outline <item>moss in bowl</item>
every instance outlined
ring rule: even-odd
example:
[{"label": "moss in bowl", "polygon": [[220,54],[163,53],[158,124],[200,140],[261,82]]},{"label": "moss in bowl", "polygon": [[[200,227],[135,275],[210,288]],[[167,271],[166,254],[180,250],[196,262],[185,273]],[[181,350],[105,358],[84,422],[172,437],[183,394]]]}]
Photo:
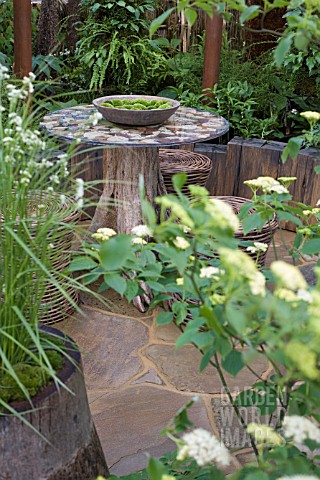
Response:
[{"label": "moss in bowl", "polygon": [[153,96],[129,95],[115,95],[98,98],[92,102],[106,120],[120,125],[139,126],[143,126],[160,124],[168,120],[179,107],[180,103],[169,98]]}]

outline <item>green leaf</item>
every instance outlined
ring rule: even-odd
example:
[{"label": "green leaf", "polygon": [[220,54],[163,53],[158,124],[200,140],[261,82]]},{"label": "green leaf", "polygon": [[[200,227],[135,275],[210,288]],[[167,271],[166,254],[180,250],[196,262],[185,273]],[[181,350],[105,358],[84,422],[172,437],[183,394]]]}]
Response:
[{"label": "green leaf", "polygon": [[213,309],[205,305],[200,307],[200,312],[201,316],[206,319],[208,328],[213,330],[213,331],[219,335],[223,335],[224,337],[224,331],[218,320],[218,319],[213,310]]},{"label": "green leaf", "polygon": [[290,213],[289,212],[277,211],[277,215],[279,220],[283,220],[290,221],[296,224],[301,226],[302,224],[301,220],[297,217]]},{"label": "green leaf", "polygon": [[126,235],[119,235],[113,237],[101,244],[100,251],[101,264],[106,271],[111,270],[117,270],[123,267],[126,261],[131,255],[131,237]]},{"label": "green leaf", "polygon": [[265,223],[265,221],[257,211],[256,213],[250,214],[242,220],[242,226],[244,234],[245,235],[254,229],[261,230]]},{"label": "green leaf", "polygon": [[136,282],[132,280],[128,280],[127,283],[126,290],[124,294],[128,301],[131,302],[135,296],[137,296],[139,288],[137,283]]},{"label": "green leaf", "polygon": [[121,275],[115,273],[112,273],[104,275],[104,280],[106,284],[121,295],[123,295],[126,290],[127,286],[127,282],[126,281]]},{"label": "green leaf", "polygon": [[315,238],[307,241],[306,242],[303,246],[301,250],[302,253],[304,254],[311,255],[318,254],[320,251],[320,239]]},{"label": "green leaf", "polygon": [[189,25],[192,26],[195,22],[197,18],[197,14],[196,10],[195,10],[191,8],[187,8],[185,11],[185,17]]},{"label": "green leaf", "polygon": [[240,23],[242,24],[246,21],[254,18],[258,16],[260,8],[259,5],[253,5],[249,7],[248,7],[241,13],[240,18]]},{"label": "green leaf", "polygon": [[213,346],[211,346],[209,350],[203,355],[200,364],[200,372],[202,372],[207,366],[209,364],[212,357],[215,353],[215,347]]},{"label": "green leaf", "polygon": [[157,315],[156,322],[158,326],[165,325],[171,323],[174,317],[174,313],[172,312],[161,312]]},{"label": "green leaf", "polygon": [[304,140],[302,137],[292,137],[294,138],[290,138],[287,145],[283,151],[281,157],[283,163],[285,163],[287,160],[289,156],[293,159],[297,157]]},{"label": "green leaf", "polygon": [[166,474],[166,469],[162,462],[158,460],[151,457],[150,457],[147,465],[147,469],[148,475],[150,480],[161,480],[163,475]]},{"label": "green leaf", "polygon": [[100,278],[101,274],[100,272],[91,272],[93,273],[88,273],[82,277],[82,283],[85,285],[87,285],[96,281]]},{"label": "green leaf", "polygon": [[294,38],[294,44],[297,49],[306,52],[308,48],[309,43],[309,39],[308,38],[303,31],[299,31],[301,32],[297,32]]},{"label": "green leaf", "polygon": [[229,373],[233,376],[236,376],[241,369],[245,366],[243,362],[242,356],[241,352],[240,352],[236,350],[232,350],[225,358],[222,362],[222,367]]},{"label": "green leaf", "polygon": [[152,21],[149,28],[149,31],[150,39],[153,35],[158,29],[166,20],[174,10],[174,8],[171,8],[169,9],[159,16]]},{"label": "green leaf", "polygon": [[185,330],[176,341],[176,347],[179,348],[180,348],[185,345],[193,342],[194,337],[198,331],[198,328],[191,329],[190,327],[190,330]]},{"label": "green leaf", "polygon": [[86,256],[78,256],[80,257],[75,257],[71,262],[70,266],[68,270],[71,272],[79,271],[84,270],[91,270],[97,267],[97,263],[91,258]]},{"label": "green leaf", "polygon": [[292,43],[292,35],[288,35],[287,37],[283,37],[276,48],[274,53],[275,61],[279,68],[282,64],[291,47]]},{"label": "green leaf", "polygon": [[171,179],[173,185],[176,192],[178,193],[182,190],[181,189],[186,182],[187,180],[187,174],[183,172],[184,173],[180,173],[173,175],[173,177]]}]

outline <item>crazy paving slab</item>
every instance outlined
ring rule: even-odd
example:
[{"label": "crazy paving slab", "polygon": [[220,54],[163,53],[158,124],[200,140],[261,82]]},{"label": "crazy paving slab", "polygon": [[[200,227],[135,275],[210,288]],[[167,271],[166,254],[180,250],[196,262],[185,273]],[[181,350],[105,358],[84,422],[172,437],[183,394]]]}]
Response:
[{"label": "crazy paving slab", "polygon": [[[119,391],[108,393],[92,402],[90,407],[100,440],[103,447],[108,465],[112,473],[119,475],[124,475],[133,471],[132,460],[134,460],[136,470],[144,468],[147,460],[146,453],[149,452],[157,456],[174,449],[176,445],[160,434],[161,430],[166,427],[172,418],[182,406],[190,400],[192,396],[168,390],[160,386],[136,385]],[[199,427],[211,430],[205,406],[200,398],[190,409],[190,418]]]},{"label": "crazy paving slab", "polygon": [[[217,372],[210,364],[204,371],[200,373],[199,368],[202,355],[196,348],[190,345],[178,349],[171,345],[160,344],[148,346],[144,352],[148,358],[152,360],[154,364],[158,366],[169,382],[173,386],[180,391],[206,393],[223,393],[222,384]],[[242,389],[250,386],[256,381],[256,376],[246,369],[244,369],[238,374],[236,379],[230,375],[225,375],[230,389]],[[267,371],[268,367],[268,363],[262,358],[257,358],[254,363],[254,370],[260,375]]]},{"label": "crazy paving slab", "polygon": [[147,327],[141,323],[129,318],[107,315],[100,312],[89,309],[83,309],[83,315],[78,315],[62,324],[62,329],[76,341],[81,349],[86,383],[88,390],[102,389],[107,390],[118,388],[128,381],[143,368],[138,356],[138,351],[148,340]]}]

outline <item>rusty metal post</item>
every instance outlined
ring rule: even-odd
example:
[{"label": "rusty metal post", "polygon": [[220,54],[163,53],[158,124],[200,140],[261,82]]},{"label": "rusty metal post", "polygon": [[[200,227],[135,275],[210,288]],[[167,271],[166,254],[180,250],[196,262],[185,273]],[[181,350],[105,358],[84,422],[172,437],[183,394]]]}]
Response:
[{"label": "rusty metal post", "polygon": [[29,74],[32,70],[32,34],[31,11],[31,0],[13,0],[14,16],[14,72],[16,76],[21,78]]},{"label": "rusty metal post", "polygon": [[[212,89],[217,82],[218,84],[220,69],[220,58],[222,42],[222,38],[223,18],[215,13],[213,13],[212,19],[207,15],[206,22],[206,32],[204,56],[203,78],[202,85],[202,91],[208,88]],[[209,94],[206,91],[206,95],[213,96]]]}]

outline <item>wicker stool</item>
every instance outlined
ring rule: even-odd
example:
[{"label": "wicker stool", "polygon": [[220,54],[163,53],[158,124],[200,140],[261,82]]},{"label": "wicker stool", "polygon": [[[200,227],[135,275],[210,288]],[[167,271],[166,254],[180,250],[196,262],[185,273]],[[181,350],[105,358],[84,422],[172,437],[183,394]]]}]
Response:
[{"label": "wicker stool", "polygon": [[164,180],[164,183],[168,193],[173,193],[174,191],[171,179],[174,174],[185,172],[188,176],[186,184],[183,186],[182,191],[185,195],[190,196],[188,185],[196,185],[205,186],[206,182],[211,170],[211,159],[204,155],[199,154],[182,150],[172,149],[160,149],[159,155],[161,172]]},{"label": "wicker stool", "polygon": [[[72,299],[74,303],[78,303],[78,292],[70,282],[65,278],[61,279],[59,274],[69,267],[71,258],[71,245],[74,237],[72,226],[79,220],[80,214],[73,199],[68,196],[64,196],[63,202],[60,194],[55,194],[49,195],[35,191],[28,194],[28,215],[36,219],[30,225],[30,230],[31,238],[36,236],[39,224],[34,213],[38,211],[40,205],[42,205],[42,215],[48,214],[49,215],[53,214],[59,224],[50,232],[49,230],[47,238],[48,244],[52,243],[50,253],[50,263],[49,270],[52,275],[64,289],[68,297]],[[64,319],[74,311],[74,305],[67,299],[50,279],[47,279],[44,292],[39,310],[39,316],[41,323],[50,324],[55,323]],[[0,230],[3,217],[0,213]]]},{"label": "wicker stool", "polygon": [[[273,218],[270,222],[265,223],[261,230],[257,230],[255,229],[251,231],[246,235],[244,235],[242,227],[241,225],[239,229],[235,234],[235,237],[241,241],[248,241],[265,243],[269,246],[272,240],[274,234],[278,227],[278,226],[275,214]],[[212,198],[216,198],[221,200],[227,203],[232,207],[235,214],[239,214],[241,208],[244,203],[251,201],[245,198],[233,196],[217,196]],[[256,253],[247,252],[245,246],[241,246],[239,247],[254,259],[261,267],[264,266],[268,249],[264,252],[260,252],[257,257]],[[252,209],[249,212],[250,215],[256,211]]]}]

